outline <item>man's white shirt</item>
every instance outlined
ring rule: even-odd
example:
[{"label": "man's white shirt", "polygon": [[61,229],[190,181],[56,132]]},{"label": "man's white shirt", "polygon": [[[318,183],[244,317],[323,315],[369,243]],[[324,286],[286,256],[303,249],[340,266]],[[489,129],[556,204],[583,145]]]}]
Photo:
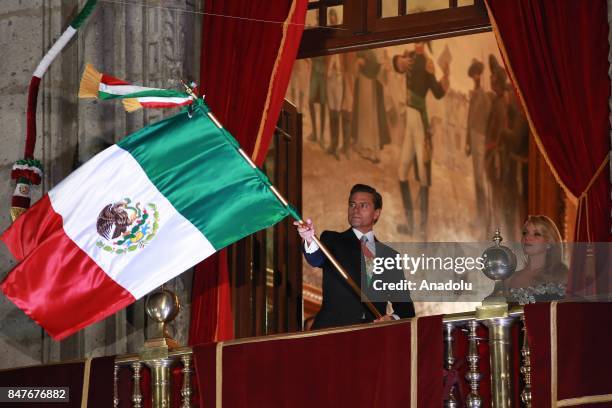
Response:
[{"label": "man's white shirt", "polygon": [[[365,235],[368,240],[366,245],[371,252],[375,255],[376,253],[374,232],[371,230],[364,234],[360,231],[352,227],[352,230],[358,239],[361,240],[361,237]],[[305,250],[307,254],[311,254],[317,251],[320,248],[314,240],[309,244],[305,240],[304,243]]]}]

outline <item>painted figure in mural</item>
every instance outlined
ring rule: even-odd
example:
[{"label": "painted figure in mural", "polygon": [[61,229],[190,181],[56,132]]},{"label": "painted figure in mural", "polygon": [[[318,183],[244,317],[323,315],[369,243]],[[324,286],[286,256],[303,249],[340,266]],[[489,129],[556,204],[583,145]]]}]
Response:
[{"label": "painted figure in mural", "polygon": [[[334,156],[339,161],[337,150],[339,142],[340,124],[340,120],[344,93],[344,82],[342,76],[342,72],[341,59],[339,54],[335,54],[327,57],[327,100],[330,116],[329,122],[330,132],[330,144],[327,149],[327,153]],[[333,26],[338,25],[338,19],[335,9],[329,9],[329,24]]]},{"label": "painted figure in mural", "polygon": [[[502,170],[505,165],[505,155],[503,151],[502,134],[507,127],[508,120],[507,75],[504,69],[498,62],[495,56],[491,54],[489,57],[489,61],[491,88],[494,94],[492,99],[491,110],[487,126],[485,142],[485,170],[490,188],[490,207],[493,211],[491,216],[498,225],[501,221],[499,217],[501,210],[508,204],[504,202],[504,187],[502,184]],[[510,230],[512,225],[502,225],[503,230]]]},{"label": "painted figure in mural", "polygon": [[504,202],[514,201],[518,204],[518,208],[514,206],[507,206],[504,210],[507,225],[512,226],[519,224],[519,220],[524,218],[526,214],[527,194],[528,163],[529,143],[529,126],[528,121],[516,94],[509,86],[508,93],[508,127],[502,131],[501,138],[506,158],[504,168],[502,172],[502,184],[505,189],[504,198]]},{"label": "painted figure in mural", "polygon": [[483,224],[483,231],[491,231],[491,208],[489,202],[489,187],[486,175],[484,170],[485,160],[485,143],[487,126],[491,107],[491,97],[485,91],[481,85],[481,78],[484,68],[484,64],[476,59],[473,59],[468,71],[468,76],[474,81],[474,88],[470,91],[467,124],[467,133],[465,143],[465,152],[467,156],[472,156],[474,183],[478,222]]},{"label": "painted figure in mural", "polygon": [[327,99],[329,110],[330,143],[327,149],[327,153],[334,156],[339,161],[337,150],[339,142],[340,124],[340,120],[343,92],[343,81],[341,69],[340,57],[337,53],[328,57],[327,74]]},{"label": "painted figure in mural", "polygon": [[[377,278],[387,282],[401,282],[404,278],[403,270],[395,268],[387,269],[380,274],[374,274],[373,263],[375,257],[393,258],[397,255],[396,251],[378,241],[374,234],[373,229],[382,212],[382,196],[373,187],[358,183],[352,187],[349,195],[347,216],[350,228],[343,232],[325,231],[321,234],[321,242],[325,245],[354,281],[368,297],[375,301],[373,304],[383,317],[376,320],[381,321],[412,317],[416,314],[408,291],[388,293],[378,292],[375,300],[371,295]],[[315,319],[312,329],[354,324],[374,321],[374,316],[335,269],[314,240],[315,230],[310,219],[303,224],[294,222],[300,235],[304,241],[303,250],[305,258],[311,266],[323,268],[323,281],[322,306]]]},{"label": "painted figure in mural", "polygon": [[374,50],[357,51],[356,63],[358,70],[354,91],[354,105],[352,119],[351,131],[354,149],[360,156],[375,163],[380,162],[380,151],[385,145],[390,143],[390,139],[384,103],[384,96],[383,87],[378,78],[381,71],[381,65]]},{"label": "painted figure in mural", "polygon": [[[431,132],[426,103],[426,97],[430,89],[435,98],[440,99],[445,95],[449,87],[449,64],[442,67],[443,75],[440,80],[436,80],[434,61],[425,54],[425,42],[417,42],[413,51],[394,56],[393,61],[393,66],[396,71],[406,75],[406,123],[404,139],[401,150],[398,176],[407,223],[398,225],[398,232],[406,234],[413,234],[413,206],[408,177],[411,168],[415,169],[415,177],[420,183],[419,197],[421,218],[420,223],[421,234],[425,237],[428,216],[429,190],[431,183],[431,161],[432,149]],[[431,44],[427,42],[428,47],[431,53]]]},{"label": "painted figure in mural", "polygon": [[[309,87],[309,108],[312,126],[312,134],[310,135],[308,140],[315,142],[318,141],[323,148],[324,142],[324,135],[325,119],[327,106],[326,61],[326,57],[316,57],[311,59],[311,71]],[[315,105],[317,102],[320,107],[320,117],[319,126],[317,130],[316,112]]]},{"label": "painted figure in mural", "polygon": [[395,145],[399,145],[404,133],[405,119],[403,122],[405,107],[405,99],[406,93],[405,76],[396,72],[393,67],[391,50],[383,48],[376,50],[379,58],[382,64],[380,80],[384,88],[384,102],[391,143]]},{"label": "painted figure in mural", "polygon": [[522,269],[517,271],[505,281],[506,295],[510,300],[521,304],[534,303],[538,301],[549,301],[562,299],[565,294],[568,273],[568,269],[563,262],[563,248],[561,234],[553,221],[545,215],[530,215],[523,226],[521,242],[523,249],[526,264]]},{"label": "painted figure in mural", "polygon": [[308,83],[310,73],[309,72],[309,61],[306,59],[297,59],[294,63],[289,88],[289,99],[294,103],[299,113],[304,112],[305,87],[302,85]]},{"label": "painted figure in mural", "polygon": [[352,114],[354,103],[354,91],[356,76],[356,52],[349,52],[347,53],[340,54],[341,69],[343,81],[343,94],[341,108],[342,132],[343,139],[342,152],[348,159],[351,145],[351,132]]}]

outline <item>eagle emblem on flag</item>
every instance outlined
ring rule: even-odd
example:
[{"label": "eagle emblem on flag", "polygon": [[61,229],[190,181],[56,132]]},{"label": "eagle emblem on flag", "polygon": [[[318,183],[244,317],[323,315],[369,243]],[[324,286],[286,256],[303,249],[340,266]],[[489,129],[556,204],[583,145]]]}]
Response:
[{"label": "eagle emblem on flag", "polygon": [[96,224],[96,229],[98,233],[103,239],[96,242],[96,246],[107,252],[118,254],[122,254],[134,251],[147,245],[155,236],[159,228],[159,213],[155,204],[149,203],[141,208],[140,201],[132,205],[132,199],[126,198],[121,201],[113,203],[107,204],[99,213]]}]

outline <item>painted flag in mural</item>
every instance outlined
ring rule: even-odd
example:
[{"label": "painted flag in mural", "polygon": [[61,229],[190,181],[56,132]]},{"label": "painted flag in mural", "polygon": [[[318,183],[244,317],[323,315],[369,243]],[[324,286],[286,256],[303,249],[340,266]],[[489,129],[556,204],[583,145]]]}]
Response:
[{"label": "painted flag in mural", "polygon": [[226,246],[254,232],[274,224],[289,214],[296,215],[292,208],[281,203],[271,191],[269,182],[265,175],[241,156],[236,140],[225,130],[217,126],[207,114],[208,107],[199,99],[192,107],[193,112],[184,111],[140,130],[98,154],[56,186],[0,236],[19,262],[0,286],[5,295],[56,339],[61,339],[116,312]]}]

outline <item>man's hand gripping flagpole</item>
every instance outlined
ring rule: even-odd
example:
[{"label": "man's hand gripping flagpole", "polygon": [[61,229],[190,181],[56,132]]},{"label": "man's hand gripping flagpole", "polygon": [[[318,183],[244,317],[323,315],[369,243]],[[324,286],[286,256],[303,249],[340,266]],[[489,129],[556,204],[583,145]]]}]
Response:
[{"label": "man's hand gripping flagpole", "polygon": [[[319,239],[314,232],[314,229],[310,218],[305,223],[303,219],[299,218],[293,223],[297,226],[301,236],[306,240],[310,240],[314,241],[343,278],[353,290],[357,296],[359,296],[368,308],[374,315],[377,321],[383,317],[346,271],[339,263],[324,244]],[[286,203],[286,201],[280,195],[273,186],[271,186],[272,192],[278,197],[281,202]]]}]

